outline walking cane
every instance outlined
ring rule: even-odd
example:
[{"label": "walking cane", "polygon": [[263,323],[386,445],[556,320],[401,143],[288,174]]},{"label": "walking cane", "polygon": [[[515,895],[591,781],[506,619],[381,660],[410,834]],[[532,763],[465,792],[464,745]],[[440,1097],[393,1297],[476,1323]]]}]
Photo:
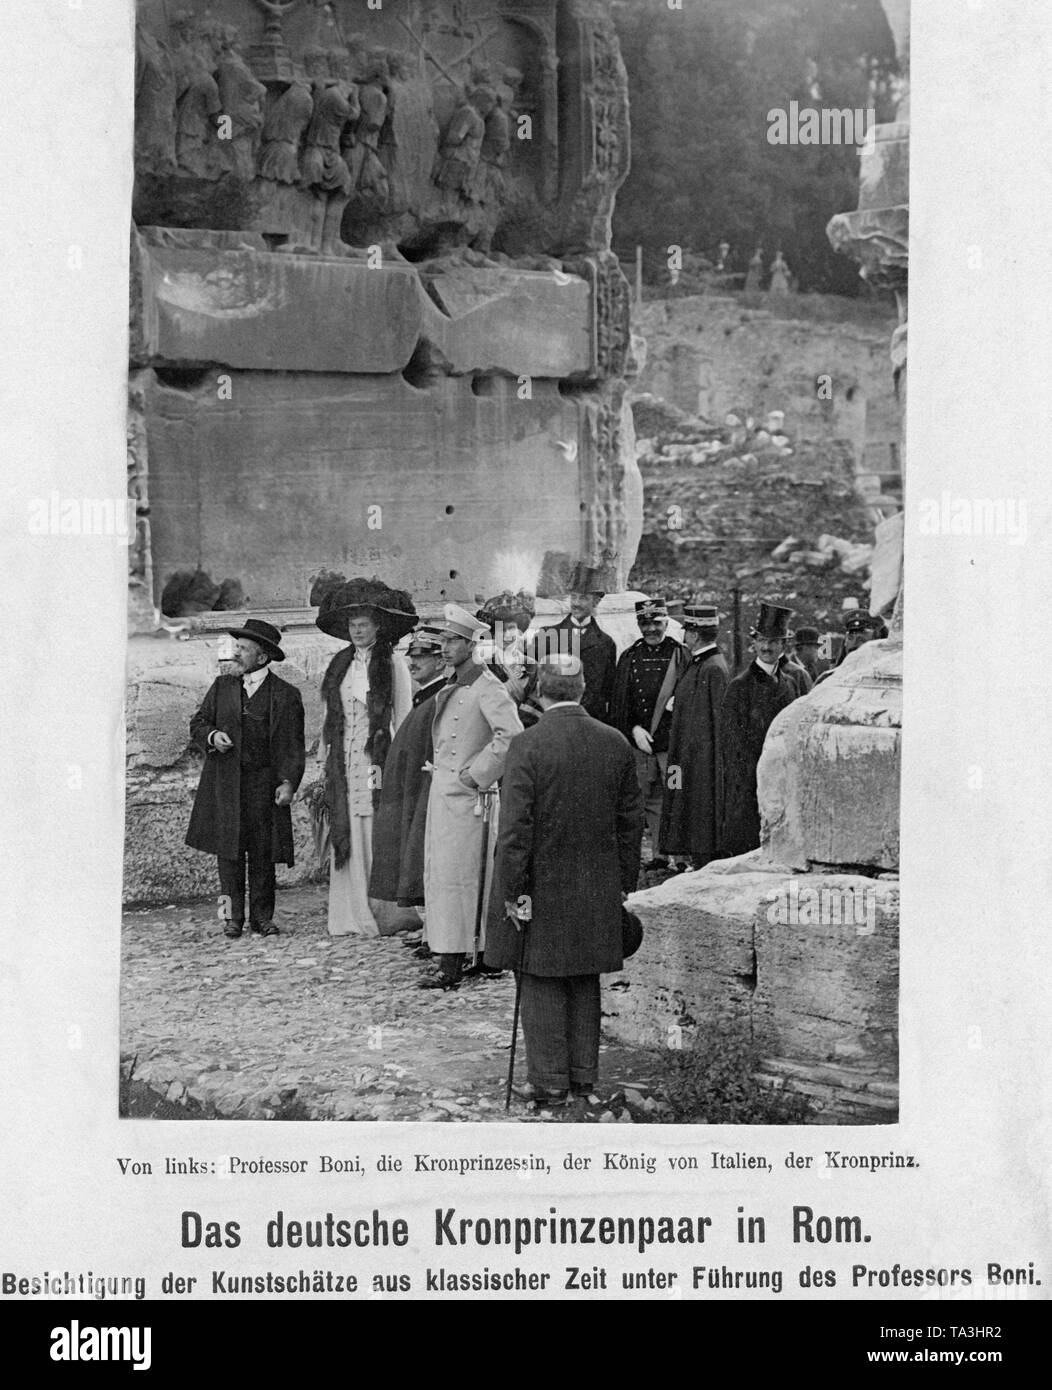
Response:
[{"label": "walking cane", "polygon": [[473,946],[472,967],[477,966],[483,916],[485,909],[485,892],[488,857],[488,845],[492,799],[495,793],[495,787],[478,792],[474,814],[482,818],[482,831],[481,854]]},{"label": "walking cane", "polygon": [[513,1017],[513,1026],[511,1042],[505,1106],[506,1113],[510,1108],[512,1093],[522,986],[522,979],[525,956],[526,940],[529,924],[528,920],[519,923],[521,937],[518,969],[516,973],[516,984]]}]

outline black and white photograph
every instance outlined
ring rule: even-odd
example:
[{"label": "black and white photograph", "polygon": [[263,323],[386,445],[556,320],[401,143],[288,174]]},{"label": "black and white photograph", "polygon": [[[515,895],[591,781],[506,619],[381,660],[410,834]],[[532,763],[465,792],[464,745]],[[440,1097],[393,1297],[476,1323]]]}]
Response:
[{"label": "black and white photograph", "polygon": [[141,0],[137,7],[128,474],[135,512],[129,581],[128,746],[121,1013],[122,1113],[162,1118],[870,1124],[897,1119],[899,766],[909,104],[907,6],[870,0],[656,7],[645,0],[348,4]]},{"label": "black and white photograph", "polygon": [[[1,543],[8,586],[4,937],[0,947],[0,1041],[6,1061],[0,1185],[9,1219],[0,1257],[0,1301],[54,1304],[16,1328],[34,1364],[112,1360],[185,1367],[187,1351],[140,1303],[265,1300],[667,1300],[812,1304],[805,1324],[775,1323],[767,1348],[814,1373],[882,1361],[1019,1361],[1011,1322],[1052,1288],[1047,1181],[1052,1151],[1047,692],[1049,487],[1041,413],[1052,363],[1048,256],[1052,166],[1041,154],[1052,14],[1026,0],[46,0],[5,16],[4,387]],[[867,1304],[842,1356],[822,1333],[828,1300]],[[248,1321],[234,1348],[242,1375],[279,1340]]]}]

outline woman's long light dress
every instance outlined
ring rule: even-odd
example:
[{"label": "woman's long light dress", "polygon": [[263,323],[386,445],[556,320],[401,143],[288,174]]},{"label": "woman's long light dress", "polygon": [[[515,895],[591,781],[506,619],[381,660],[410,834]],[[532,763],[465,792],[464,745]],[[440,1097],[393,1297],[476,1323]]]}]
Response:
[{"label": "woman's long light dress", "polygon": [[[379,930],[375,913],[382,906],[367,896],[372,857],[373,793],[375,780],[365,749],[369,731],[367,706],[369,649],[357,649],[341,687],[350,828],[350,855],[346,864],[338,869],[331,851],[328,920],[328,934],[335,936],[351,934],[377,937]],[[412,707],[411,678],[404,658],[396,653],[392,656],[393,734]]]}]

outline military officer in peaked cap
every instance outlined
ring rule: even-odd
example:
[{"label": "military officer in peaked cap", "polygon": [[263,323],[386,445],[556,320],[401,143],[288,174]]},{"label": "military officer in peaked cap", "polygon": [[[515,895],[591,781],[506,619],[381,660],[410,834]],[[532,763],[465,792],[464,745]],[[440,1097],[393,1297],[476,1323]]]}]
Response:
[{"label": "military officer in peaked cap", "polygon": [[[455,989],[460,982],[465,955],[474,951],[481,876],[485,871],[483,906],[488,900],[496,831],[497,801],[495,786],[502,774],[510,740],[524,728],[505,686],[477,658],[476,645],[489,631],[470,611],[448,603],[436,628],[442,639],[442,653],[452,673],[433,701],[431,778],[425,835],[424,884],[427,942],[440,967],[438,977],[423,982],[423,988]],[[485,910],[478,950],[484,947]],[[487,849],[486,865],[481,864],[484,841]],[[490,791],[489,806],[482,794]]]},{"label": "military officer in peaked cap", "polygon": [[645,820],[649,832],[652,857],[647,868],[667,868],[667,860],[659,855],[660,824],[667,765],[667,754],[672,717],[671,706],[676,686],[688,659],[687,652],[679,642],[667,635],[668,609],[664,599],[643,599],[635,604],[636,621],[642,636],[621,655],[616,667],[610,717],[611,724],[622,732],[635,749],[637,774],[645,806]]}]

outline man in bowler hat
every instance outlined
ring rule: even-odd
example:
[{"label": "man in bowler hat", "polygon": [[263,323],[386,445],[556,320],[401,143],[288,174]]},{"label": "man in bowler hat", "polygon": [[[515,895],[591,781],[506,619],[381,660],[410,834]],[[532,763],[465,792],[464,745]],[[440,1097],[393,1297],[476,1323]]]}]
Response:
[{"label": "man in bowler hat", "polygon": [[560,653],[540,661],[538,692],[544,712],[538,723],[511,741],[504,768],[495,887],[486,965],[521,970],[521,1013],[526,1046],[529,1084],[518,1094],[542,1106],[560,1106],[573,1095],[586,1097],[597,1084],[600,1034],[600,974],[619,971],[623,966],[622,902],[637,880],[643,821],[643,800],[632,750],[622,734],[587,715],[580,703],[586,686],[579,659]]},{"label": "man in bowler hat", "polygon": [[192,742],[206,755],[186,837],[187,846],[217,856],[227,938],[241,937],[245,922],[245,884],[247,863],[249,921],[250,931],[267,937],[278,934],[273,919],[275,900],[275,862],[294,864],[290,805],[305,768],[304,712],[300,691],[268,670],[272,661],[284,661],[279,629],[264,621],[249,618],[243,627],[229,630],[237,640],[233,673],[217,676],[190,724]]}]

